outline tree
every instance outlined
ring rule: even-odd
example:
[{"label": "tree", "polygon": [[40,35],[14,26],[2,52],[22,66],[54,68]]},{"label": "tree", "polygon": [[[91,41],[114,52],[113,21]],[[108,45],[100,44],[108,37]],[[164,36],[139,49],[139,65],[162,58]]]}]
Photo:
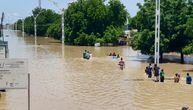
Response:
[{"label": "tree", "polygon": [[[49,9],[45,10],[47,9],[42,9],[40,12],[39,17],[38,15],[36,22],[37,20],[37,35],[41,36],[45,36],[48,29],[50,25],[56,21],[56,20],[60,19],[60,15]],[[36,10],[40,9],[38,8],[34,9]],[[33,11],[35,12],[37,11]]]},{"label": "tree", "polygon": [[118,28],[115,27],[111,25],[112,26],[108,26],[104,33],[104,37],[103,38],[106,43],[110,43],[117,44],[120,36],[124,34],[123,33],[122,29]]},{"label": "tree", "polygon": [[[193,8],[192,1],[190,0],[189,1],[185,0],[162,0],[161,3],[161,28],[160,49],[161,59],[162,57],[164,52],[176,52],[181,53],[181,63],[185,62],[184,61],[183,54],[183,50],[187,45],[191,43],[192,39],[192,35],[188,36],[185,32],[186,31],[188,18],[192,17],[193,15]],[[138,49],[142,51],[142,53],[149,54],[153,54],[154,46],[154,41],[155,32],[154,34],[155,28],[155,1],[153,0],[145,0],[144,5],[139,5],[140,10],[135,17],[130,20],[131,24],[130,25],[134,28],[138,29],[138,33],[135,36],[132,46],[136,49]],[[145,40],[145,41],[142,40],[146,39]]]},{"label": "tree", "polygon": [[[105,6],[104,0],[78,0],[78,1],[71,4],[65,12],[65,30],[67,30],[65,33],[66,37],[65,42],[67,42],[71,44],[77,43],[80,39],[85,39],[87,37],[83,37],[82,34],[83,33],[88,35],[86,36],[89,36],[93,34],[93,38],[95,36],[97,40],[101,42],[106,41],[104,42],[108,41],[102,38],[105,37],[105,32],[109,26],[117,27],[123,31],[123,27],[126,21],[126,17],[128,16],[127,12],[123,4],[118,0],[110,0],[108,4],[106,5]],[[111,40],[111,43],[115,43],[115,40]],[[119,36],[116,36],[115,39],[118,40]],[[118,34],[114,33],[112,34],[116,35]],[[83,43],[84,40],[82,40]],[[117,31],[112,31],[115,32]],[[107,38],[107,33],[106,36]],[[80,36],[81,34],[81,38]]]},{"label": "tree", "polygon": [[93,33],[90,35],[83,33],[81,33],[78,38],[75,39],[75,44],[82,45],[94,45],[96,41],[96,37]]},{"label": "tree", "polygon": [[[30,34],[34,34],[34,21],[33,16],[28,16],[30,17],[26,17],[25,20],[25,28],[24,28],[26,33]],[[21,25],[20,26],[21,28]]]},{"label": "tree", "polygon": [[52,37],[55,39],[60,39],[61,40],[62,33],[61,24],[61,19],[59,19],[53,23],[48,27],[47,31],[46,35],[47,33],[47,36]]},{"label": "tree", "polygon": [[[126,19],[129,15],[126,10],[124,5],[118,0],[110,0],[108,4],[105,3],[105,0],[77,0],[77,1],[70,4],[66,10],[62,10],[64,11],[65,33],[65,43],[68,44],[75,45],[73,44],[80,45],[93,45],[97,40],[97,42],[106,43],[104,42],[113,43],[117,43],[118,40],[120,36],[120,33],[123,34],[123,28],[126,21]],[[46,35],[57,39],[61,39],[61,16],[53,11],[49,9],[42,9],[36,8],[32,11],[34,16],[38,15],[37,20],[37,35],[41,36],[45,36]],[[25,31],[30,34],[34,34],[33,23],[34,25],[34,20],[32,16],[25,18],[26,24],[27,22]],[[107,40],[108,37],[111,37],[110,40]],[[109,30],[112,29],[114,30]]]},{"label": "tree", "polygon": [[[39,36],[43,36],[47,35],[47,31],[50,25],[59,19],[60,19],[60,15],[49,9],[42,9],[40,10],[39,8],[35,8],[32,12],[34,16],[30,16],[25,18],[25,32],[30,34],[34,34],[34,17],[37,17],[36,21],[37,23],[36,22],[37,26],[37,35]],[[21,30],[22,30],[22,21],[20,20],[16,21],[18,22],[18,29]]]},{"label": "tree", "polygon": [[125,6],[119,1],[121,0],[110,0],[109,3],[108,8],[107,6],[108,12],[108,21],[110,22],[109,25],[112,25],[118,27],[125,25],[126,18],[129,17],[129,16],[126,10],[125,11]]},{"label": "tree", "polygon": [[[186,27],[185,34],[190,37],[193,37],[193,18],[189,18],[186,24]],[[192,54],[193,52],[193,41],[183,49],[183,52],[186,54]]]}]

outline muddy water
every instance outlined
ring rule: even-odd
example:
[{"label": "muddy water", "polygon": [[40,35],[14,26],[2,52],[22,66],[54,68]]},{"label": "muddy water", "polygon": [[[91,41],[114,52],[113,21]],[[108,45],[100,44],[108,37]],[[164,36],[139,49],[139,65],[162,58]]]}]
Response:
[{"label": "muddy water", "polygon": [[[29,73],[31,73],[31,110],[179,110],[183,106],[188,106],[193,109],[193,86],[186,85],[183,77],[179,84],[174,84],[172,80],[167,80],[163,83],[154,83],[152,80],[148,79],[144,73],[144,69],[147,64],[145,61],[147,56],[140,55],[139,53],[134,51],[129,47],[85,47],[63,46],[56,41],[48,38],[38,38],[36,44],[33,37],[21,37],[19,33],[18,36],[12,31],[5,31],[10,36],[5,38],[9,42],[10,58],[27,58],[29,62]],[[27,90],[8,90],[0,100],[0,110],[27,110]],[[166,77],[173,77],[174,73],[179,72],[184,78],[187,71],[193,76],[193,65],[184,65],[172,63],[167,63],[159,66],[166,71]],[[126,62],[126,67],[122,72],[117,65],[118,60],[112,58],[107,56],[111,52],[115,52],[120,54]],[[93,60],[82,60],[82,52],[86,49],[93,52]]]}]

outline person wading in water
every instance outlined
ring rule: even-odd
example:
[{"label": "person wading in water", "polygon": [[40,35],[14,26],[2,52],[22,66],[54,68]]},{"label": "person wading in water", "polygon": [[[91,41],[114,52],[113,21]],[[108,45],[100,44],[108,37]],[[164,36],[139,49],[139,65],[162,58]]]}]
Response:
[{"label": "person wading in water", "polygon": [[160,69],[157,65],[156,63],[154,66],[154,73],[155,81],[154,79],[155,82],[159,82],[159,71]]},{"label": "person wading in water", "polygon": [[119,65],[121,70],[123,70],[125,67],[125,61],[124,63],[123,58],[121,58],[121,60],[118,65]]}]

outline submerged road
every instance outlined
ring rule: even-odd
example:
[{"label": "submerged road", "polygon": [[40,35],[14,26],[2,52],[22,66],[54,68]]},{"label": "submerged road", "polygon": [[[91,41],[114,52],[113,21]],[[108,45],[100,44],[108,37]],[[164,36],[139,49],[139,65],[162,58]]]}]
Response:
[{"label": "submerged road", "polygon": [[[35,40],[33,36],[28,36],[22,37],[20,32],[16,33],[15,31],[5,31],[5,34],[10,36],[4,39],[9,42],[9,58],[27,58],[29,63],[29,72],[31,75],[31,110],[178,110],[185,106],[193,107],[193,85],[186,85],[184,79],[181,80],[179,84],[174,84],[172,80],[167,80],[163,83],[155,83],[145,75],[144,70],[148,64],[144,62],[145,56],[140,55],[139,53],[134,51],[129,47],[85,47],[63,46],[55,40],[42,37]],[[9,90],[0,99],[0,110],[27,110],[27,90]],[[173,77],[175,72],[181,73],[182,77],[185,77],[186,71],[193,75],[193,65],[184,65],[173,63],[160,64],[160,68],[164,68],[166,77]],[[126,67],[123,71],[119,69],[117,60],[107,56],[111,52],[115,52],[121,55],[126,62]],[[91,51],[93,54],[93,60],[86,60],[82,59],[82,53],[85,49]]]}]

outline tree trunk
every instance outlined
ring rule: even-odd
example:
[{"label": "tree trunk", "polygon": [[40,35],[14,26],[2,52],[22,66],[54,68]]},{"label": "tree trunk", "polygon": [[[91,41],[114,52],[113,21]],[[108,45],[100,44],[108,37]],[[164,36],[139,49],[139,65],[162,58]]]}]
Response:
[{"label": "tree trunk", "polygon": [[163,52],[160,52],[160,63],[163,63]]},{"label": "tree trunk", "polygon": [[182,51],[181,54],[181,64],[184,64],[184,55]]}]

